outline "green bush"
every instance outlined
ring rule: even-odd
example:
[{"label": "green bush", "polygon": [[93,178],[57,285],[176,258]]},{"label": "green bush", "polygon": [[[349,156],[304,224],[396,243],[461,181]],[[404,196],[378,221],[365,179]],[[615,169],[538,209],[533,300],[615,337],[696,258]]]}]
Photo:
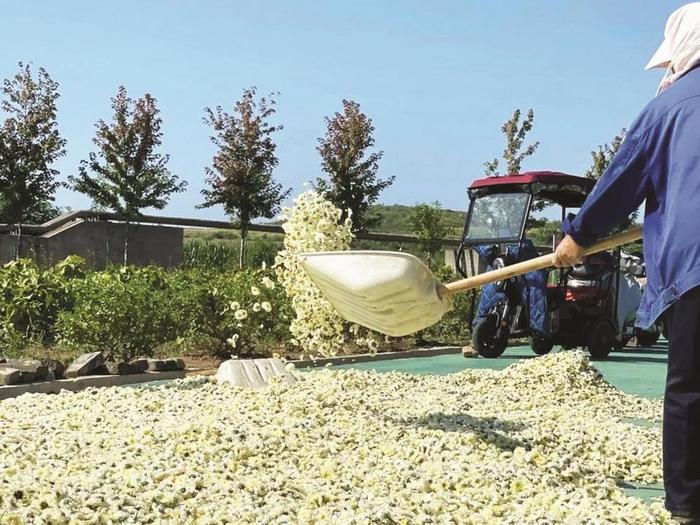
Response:
[{"label": "green bush", "polygon": [[102,351],[108,359],[128,360],[138,356],[150,356],[158,345],[177,337],[177,327],[171,314],[169,289],[165,272],[159,269],[151,267],[139,269],[127,267],[89,274],[85,279],[74,281],[73,289],[74,305],[72,309],[61,311],[56,326],[58,340],[69,346],[75,346],[94,351]]},{"label": "green bush", "polygon": [[[41,269],[30,261],[20,260],[0,267],[0,355],[20,356],[34,348],[60,348],[68,352],[103,351],[109,359],[127,360],[140,355],[149,356],[159,353],[207,353],[222,357],[233,355],[269,355],[274,352],[287,350],[292,346],[289,328],[293,315],[291,303],[271,269],[250,269],[221,271],[209,268],[166,271],[157,267],[112,267],[102,271],[87,271],[83,259],[71,257],[51,268]],[[436,325],[416,335],[421,343],[462,344],[469,338],[468,317],[470,298],[468,294],[455,296],[455,308]],[[447,281],[457,277],[443,267],[437,273],[442,280]],[[405,346],[412,338],[391,341],[392,348]]]},{"label": "green bush", "polygon": [[56,331],[60,342],[69,346],[104,352],[110,359],[128,360],[138,356],[152,356],[159,347],[166,345],[171,352],[186,351],[196,342],[206,341],[209,346],[208,352],[223,357],[233,354],[261,353],[284,344],[288,340],[289,306],[281,287],[274,282],[272,271],[262,269],[222,272],[195,270],[168,272],[156,267],[120,267],[92,273],[73,283],[74,306],[59,313]]},{"label": "green bush", "polygon": [[[471,333],[470,321],[469,317],[472,303],[472,293],[463,293],[453,296],[453,309],[449,312],[436,324],[418,333],[416,338],[421,343],[430,343],[464,345],[469,344]],[[445,265],[435,270],[436,277],[443,283],[459,279],[459,276]],[[477,292],[474,308],[478,305],[479,297]]]},{"label": "green bush", "polygon": [[219,342],[212,352],[223,357],[233,354],[246,354],[261,353],[268,349],[283,346],[289,340],[290,304],[281,287],[277,283],[272,271],[259,269],[246,270],[219,273],[196,271],[178,273],[173,286],[177,289],[171,307],[182,330],[179,335],[184,341],[199,340],[203,337]]},{"label": "green bush", "polygon": [[30,341],[34,341],[40,344],[50,344],[54,338],[53,328],[60,311],[70,308],[73,301],[72,282],[85,276],[85,261],[78,256],[71,256],[62,262],[46,270],[41,269],[31,260],[22,259],[7,263],[0,268],[0,352],[4,354],[13,354]]}]

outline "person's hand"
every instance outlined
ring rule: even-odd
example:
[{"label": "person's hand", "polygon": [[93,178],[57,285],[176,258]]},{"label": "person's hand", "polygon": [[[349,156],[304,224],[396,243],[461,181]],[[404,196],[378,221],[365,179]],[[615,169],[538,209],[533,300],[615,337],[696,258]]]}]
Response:
[{"label": "person's hand", "polygon": [[556,267],[572,267],[581,261],[583,257],[584,248],[575,242],[574,239],[567,235],[559,244],[554,254],[553,262]]}]

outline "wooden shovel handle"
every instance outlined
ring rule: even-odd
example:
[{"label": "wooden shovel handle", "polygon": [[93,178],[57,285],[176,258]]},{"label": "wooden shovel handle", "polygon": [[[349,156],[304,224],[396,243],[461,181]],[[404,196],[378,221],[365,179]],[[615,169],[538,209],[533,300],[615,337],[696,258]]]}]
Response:
[{"label": "wooden shovel handle", "polygon": [[[542,256],[468,278],[441,285],[438,293],[442,296],[444,293],[453,294],[479,287],[491,283],[522,275],[529,272],[543,269],[553,266],[553,254],[547,254]],[[606,238],[585,249],[584,256],[604,251],[638,240],[642,238],[642,227],[636,227],[621,233],[616,234]]]}]

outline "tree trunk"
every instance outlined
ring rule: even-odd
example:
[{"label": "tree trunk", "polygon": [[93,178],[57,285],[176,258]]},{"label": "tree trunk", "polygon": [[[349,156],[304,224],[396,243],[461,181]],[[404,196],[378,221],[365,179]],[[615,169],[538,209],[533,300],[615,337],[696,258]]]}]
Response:
[{"label": "tree trunk", "polygon": [[127,221],[125,222],[124,237],[124,244],[123,261],[123,265],[126,266],[128,265],[128,251],[129,229],[129,222]]},{"label": "tree trunk", "polygon": [[245,229],[241,229],[240,249],[239,254],[239,269],[243,269],[244,259],[244,255],[245,243],[247,234],[247,230]]}]

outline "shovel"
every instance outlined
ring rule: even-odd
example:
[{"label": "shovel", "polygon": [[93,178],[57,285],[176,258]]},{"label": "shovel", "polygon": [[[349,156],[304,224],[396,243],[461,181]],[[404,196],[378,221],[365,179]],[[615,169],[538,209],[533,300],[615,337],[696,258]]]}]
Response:
[{"label": "shovel", "polygon": [[[306,253],[299,256],[302,266],[311,279],[344,319],[394,337],[405,336],[435,324],[452,308],[452,296],[471,289],[553,266],[553,254],[549,254],[464,279],[444,284],[440,283],[424,263],[415,256],[399,252],[381,251],[343,251],[331,252]],[[638,240],[642,238],[642,227],[637,227],[604,239],[584,250],[584,256],[604,251]]]}]

